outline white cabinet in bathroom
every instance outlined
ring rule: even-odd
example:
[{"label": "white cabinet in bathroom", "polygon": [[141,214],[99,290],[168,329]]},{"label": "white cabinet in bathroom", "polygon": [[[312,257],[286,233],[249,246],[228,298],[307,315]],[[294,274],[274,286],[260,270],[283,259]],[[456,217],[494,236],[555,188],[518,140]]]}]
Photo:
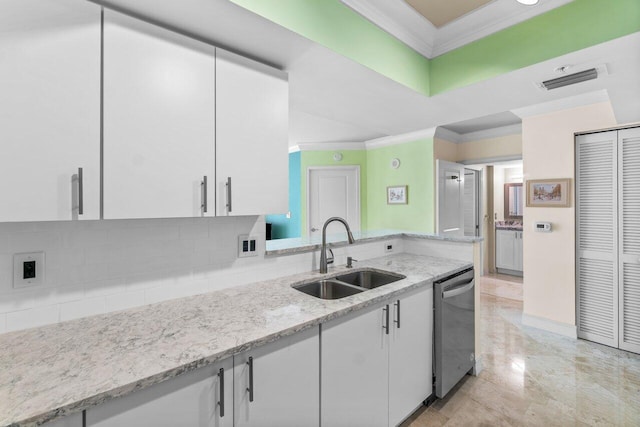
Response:
[{"label": "white cabinet in bathroom", "polygon": [[506,273],[522,273],[523,269],[523,232],[516,230],[506,230],[496,229],[496,268],[500,270],[507,270]]},{"label": "white cabinet in bathroom", "polygon": [[432,392],[432,324],[433,293],[432,288],[425,288],[362,312],[357,312],[322,325],[322,371],[321,378],[322,424],[330,426],[395,426],[412,413]]},{"label": "white cabinet in bathroom", "polygon": [[0,3],[2,25],[0,43],[0,139],[2,146],[0,157],[0,222],[21,221],[45,221],[99,218],[100,196],[100,38],[101,7],[92,3],[67,0],[5,0]]},{"label": "white cabinet in bathroom", "polygon": [[233,359],[229,358],[222,361],[179,376],[123,397],[115,399],[98,406],[86,410],[86,427],[118,427],[127,426],[150,427],[194,426],[203,427],[233,427]]},{"label": "white cabinet in bathroom", "polygon": [[111,10],[104,10],[104,187],[104,219],[214,216],[215,147],[215,47]]},{"label": "white cabinet in bathroom", "polygon": [[251,215],[284,213],[288,211],[288,82],[286,73],[218,48],[216,52],[216,167],[217,215]]}]

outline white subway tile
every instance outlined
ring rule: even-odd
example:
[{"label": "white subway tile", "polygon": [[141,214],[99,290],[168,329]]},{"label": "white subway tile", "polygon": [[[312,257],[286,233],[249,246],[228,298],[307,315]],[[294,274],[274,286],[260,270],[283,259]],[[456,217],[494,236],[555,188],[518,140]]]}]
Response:
[{"label": "white subway tile", "polygon": [[145,294],[145,304],[151,304],[168,300],[176,298],[179,296],[179,292],[175,287],[165,284],[157,287],[144,290]]},{"label": "white subway tile", "polygon": [[189,219],[180,222],[178,226],[179,230],[179,238],[183,240],[189,239],[193,240],[194,239],[208,238],[209,234],[209,222],[204,218],[195,218]]},{"label": "white subway tile", "polygon": [[106,312],[117,311],[144,305],[145,303],[145,294],[144,290],[139,290],[137,291],[129,292],[125,292],[117,294],[109,295],[105,297],[105,304]]},{"label": "white subway tile", "polygon": [[85,291],[85,297],[87,298],[117,294],[125,292],[126,288],[125,284],[124,279],[120,278],[110,279],[101,280],[93,282],[87,282],[84,287]]},{"label": "white subway tile", "polygon": [[8,332],[30,328],[41,326],[58,322],[59,320],[59,309],[58,305],[49,305],[51,306],[46,306],[34,308],[8,313],[6,315],[6,331]]},{"label": "white subway tile", "polygon": [[71,320],[92,315],[104,313],[105,311],[105,297],[99,297],[97,298],[86,298],[79,301],[73,301],[60,304],[60,321]]}]

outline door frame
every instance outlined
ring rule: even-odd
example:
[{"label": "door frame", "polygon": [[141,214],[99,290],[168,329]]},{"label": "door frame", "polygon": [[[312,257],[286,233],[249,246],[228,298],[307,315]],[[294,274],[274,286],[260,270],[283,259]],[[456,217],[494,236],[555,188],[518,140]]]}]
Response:
[{"label": "door frame", "polygon": [[306,173],[306,213],[305,230],[307,238],[311,235],[310,230],[310,211],[311,205],[310,201],[311,185],[310,179],[312,171],[337,170],[340,171],[356,171],[356,197],[357,201],[356,208],[356,213],[359,225],[356,231],[361,231],[362,224],[361,223],[361,204],[360,169],[360,165],[344,165],[342,166],[308,166]]}]

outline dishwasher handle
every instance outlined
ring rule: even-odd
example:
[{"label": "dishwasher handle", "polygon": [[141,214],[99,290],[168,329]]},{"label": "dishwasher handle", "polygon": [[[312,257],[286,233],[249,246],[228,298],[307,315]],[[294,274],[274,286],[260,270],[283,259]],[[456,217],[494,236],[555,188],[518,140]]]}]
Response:
[{"label": "dishwasher handle", "polygon": [[442,292],[442,299],[446,299],[454,297],[462,294],[474,288],[475,283],[473,278],[461,286],[456,287]]}]

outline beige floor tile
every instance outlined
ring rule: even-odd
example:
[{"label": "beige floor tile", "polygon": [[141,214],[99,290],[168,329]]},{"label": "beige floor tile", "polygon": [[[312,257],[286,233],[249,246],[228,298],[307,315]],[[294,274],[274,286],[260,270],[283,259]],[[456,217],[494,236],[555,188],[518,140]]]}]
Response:
[{"label": "beige floor tile", "polygon": [[522,301],[497,296],[490,293],[496,290],[521,288],[521,283],[506,276],[484,277],[481,283],[480,330],[482,346],[477,352],[482,359],[483,371],[476,377],[466,377],[443,399],[435,401],[430,408],[420,410],[402,426],[414,427],[441,426],[628,426],[640,427],[640,355],[630,353],[582,340],[571,339],[521,325]]}]

